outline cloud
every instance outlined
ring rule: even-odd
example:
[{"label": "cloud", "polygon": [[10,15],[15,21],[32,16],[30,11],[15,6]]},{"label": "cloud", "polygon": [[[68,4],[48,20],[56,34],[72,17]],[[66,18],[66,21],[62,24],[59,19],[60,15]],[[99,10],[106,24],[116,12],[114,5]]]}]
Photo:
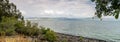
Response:
[{"label": "cloud", "polygon": [[22,12],[22,15],[26,15],[28,13],[26,11],[22,10],[19,11]]},{"label": "cloud", "polygon": [[80,18],[82,17],[83,18],[92,17],[93,16],[95,11],[94,6],[96,6],[92,3],[91,2],[90,0],[10,0],[10,1],[15,3],[19,9],[23,11],[24,14],[25,12],[25,15],[23,16],[28,17],[44,17],[42,16],[49,17],[70,17],[77,18],[75,17]]},{"label": "cloud", "polygon": [[64,14],[66,12],[55,10],[44,10],[43,13],[48,14]]}]

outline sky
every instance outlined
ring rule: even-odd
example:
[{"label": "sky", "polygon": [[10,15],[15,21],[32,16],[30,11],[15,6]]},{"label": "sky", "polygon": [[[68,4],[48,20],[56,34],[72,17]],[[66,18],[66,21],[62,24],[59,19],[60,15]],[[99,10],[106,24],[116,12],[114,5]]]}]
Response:
[{"label": "sky", "polygon": [[23,16],[26,17],[60,17],[75,18],[84,18],[93,17],[95,12],[95,5],[92,1],[91,3],[91,0],[10,0],[10,2],[13,2],[22,13]]}]

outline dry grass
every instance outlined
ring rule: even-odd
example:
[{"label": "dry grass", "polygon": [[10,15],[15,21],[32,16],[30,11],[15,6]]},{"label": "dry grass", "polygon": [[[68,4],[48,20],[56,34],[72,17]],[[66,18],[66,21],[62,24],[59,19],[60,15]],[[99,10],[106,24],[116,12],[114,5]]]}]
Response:
[{"label": "dry grass", "polygon": [[9,37],[1,36],[0,38],[0,42],[31,42],[33,41],[29,38],[25,38],[24,36],[17,36]]}]

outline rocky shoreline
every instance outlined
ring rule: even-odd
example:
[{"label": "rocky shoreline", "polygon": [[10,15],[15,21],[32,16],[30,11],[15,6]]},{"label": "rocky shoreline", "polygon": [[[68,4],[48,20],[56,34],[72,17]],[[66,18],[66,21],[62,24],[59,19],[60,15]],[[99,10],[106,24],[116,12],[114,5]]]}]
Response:
[{"label": "rocky shoreline", "polygon": [[77,36],[66,34],[60,33],[56,33],[58,37],[58,41],[56,42],[61,42],[61,40],[64,41],[65,40],[67,42],[106,42],[108,41],[96,39],[83,37],[79,36]]}]

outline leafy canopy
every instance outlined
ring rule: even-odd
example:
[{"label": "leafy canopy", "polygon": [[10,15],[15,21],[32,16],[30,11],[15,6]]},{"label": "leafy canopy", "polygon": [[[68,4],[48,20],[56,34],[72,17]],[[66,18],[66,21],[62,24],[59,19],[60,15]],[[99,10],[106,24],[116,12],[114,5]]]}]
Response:
[{"label": "leafy canopy", "polygon": [[114,16],[117,20],[119,18],[120,10],[120,0],[92,0],[90,1],[95,2],[96,6],[95,8],[96,10],[95,15],[100,18],[103,16]]},{"label": "leafy canopy", "polygon": [[9,0],[0,0],[0,22],[3,16],[6,17],[14,17],[18,19],[23,19],[23,16],[22,16],[20,11],[16,8],[16,4],[15,6],[14,4],[9,2]]}]

